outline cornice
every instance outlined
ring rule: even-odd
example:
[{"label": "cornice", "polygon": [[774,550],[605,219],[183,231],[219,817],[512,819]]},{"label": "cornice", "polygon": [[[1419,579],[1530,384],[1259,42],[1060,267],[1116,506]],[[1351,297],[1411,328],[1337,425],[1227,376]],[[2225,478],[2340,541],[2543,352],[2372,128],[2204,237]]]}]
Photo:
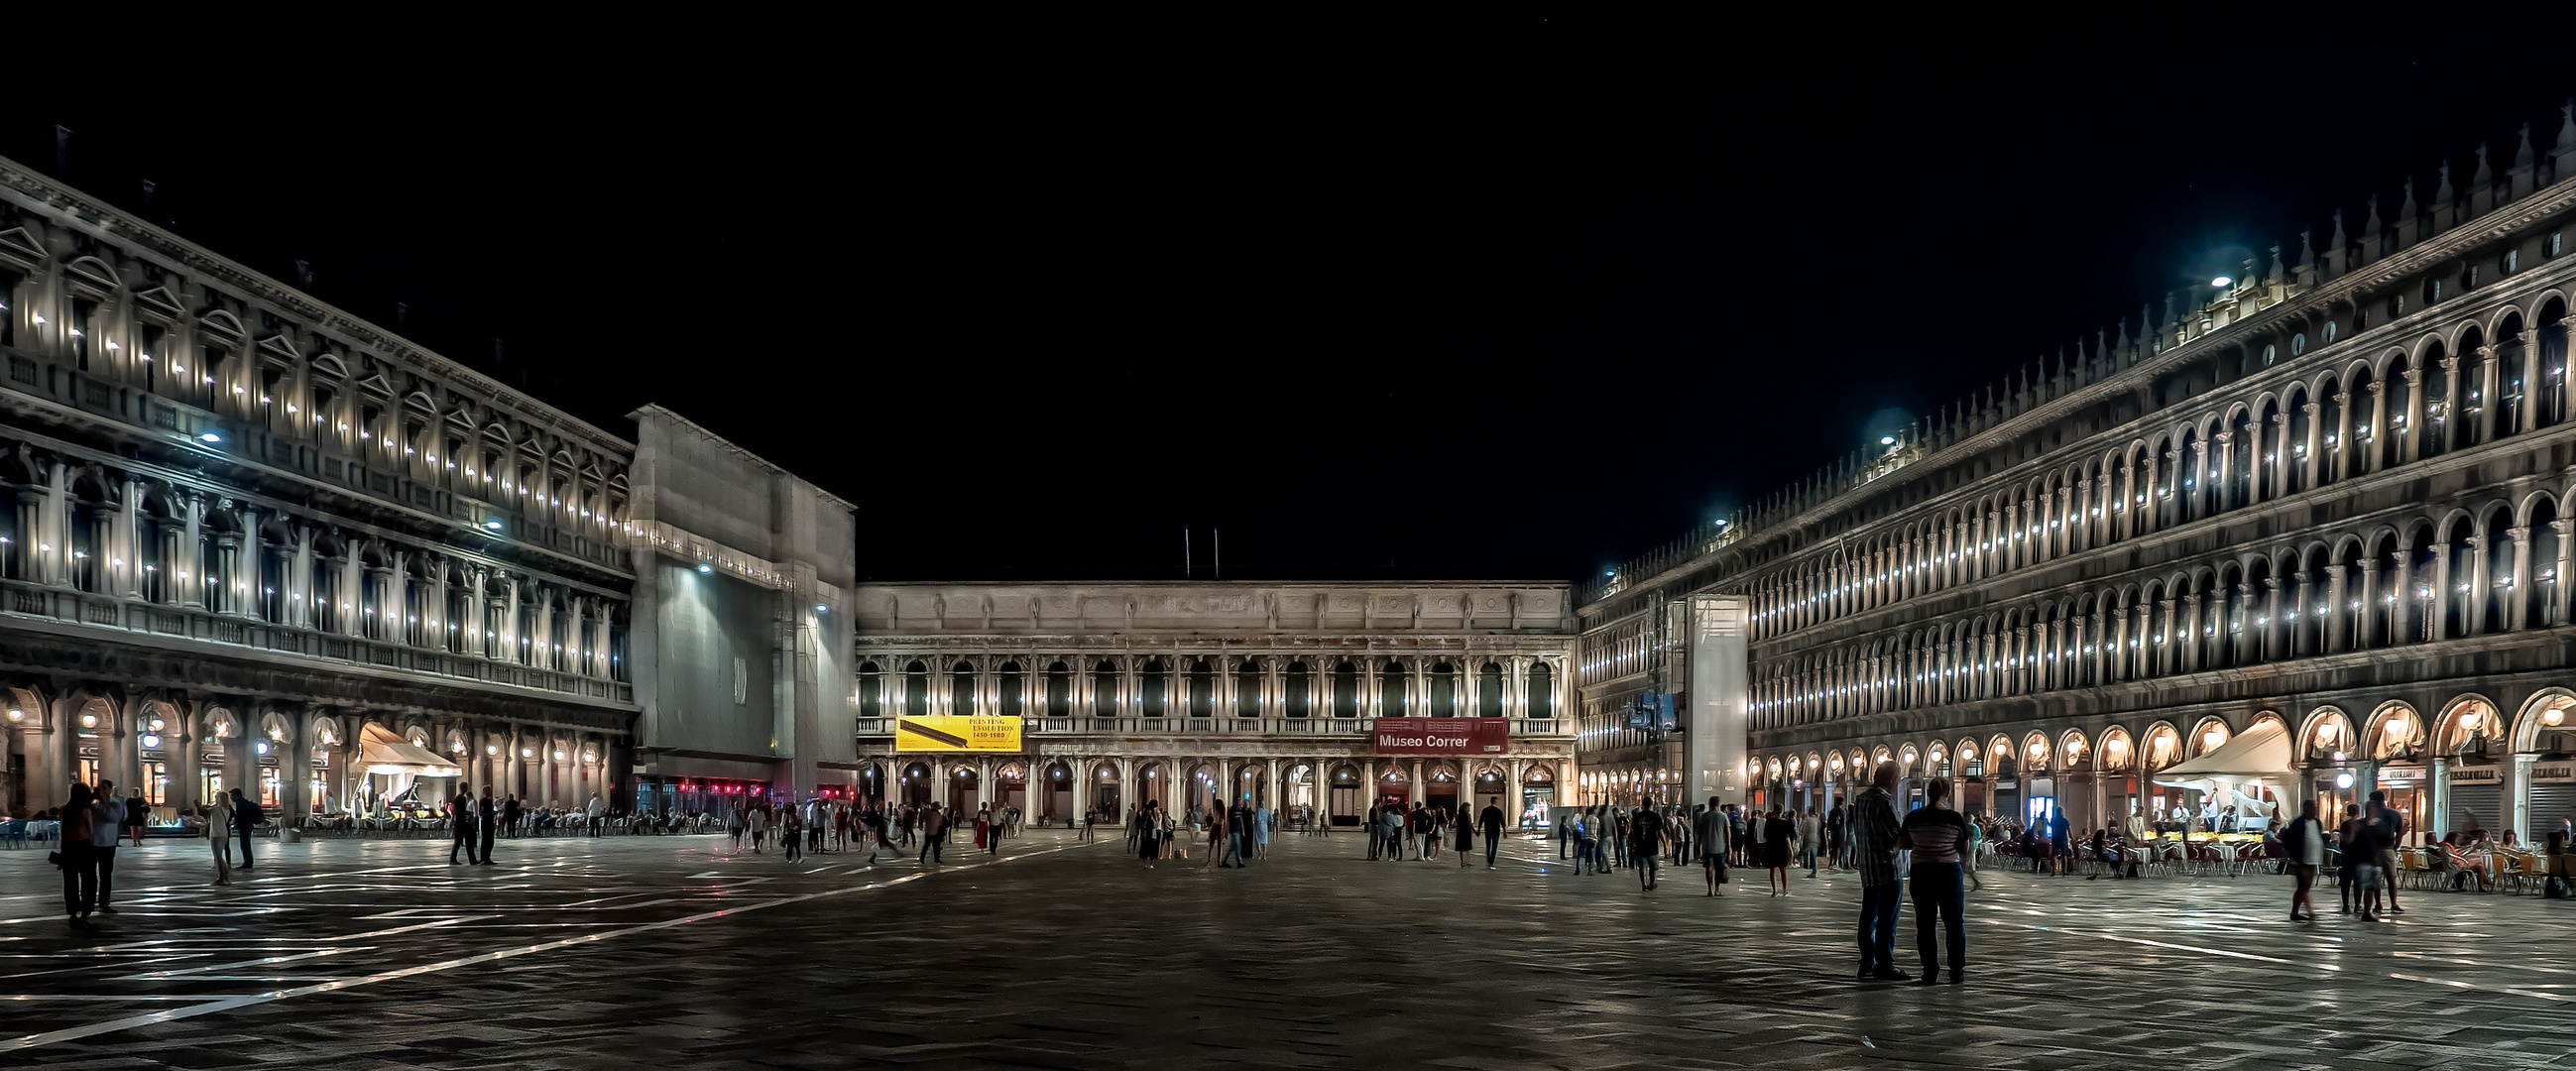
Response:
[{"label": "cornice", "polygon": [[459,381],[506,403],[526,422],[583,441],[596,448],[631,460],[634,444],[381,327],[65,185],[7,157],[0,157],[0,186],[60,214],[65,225],[91,232],[94,237],[155,255],[177,266],[208,276],[392,358],[448,380]]}]

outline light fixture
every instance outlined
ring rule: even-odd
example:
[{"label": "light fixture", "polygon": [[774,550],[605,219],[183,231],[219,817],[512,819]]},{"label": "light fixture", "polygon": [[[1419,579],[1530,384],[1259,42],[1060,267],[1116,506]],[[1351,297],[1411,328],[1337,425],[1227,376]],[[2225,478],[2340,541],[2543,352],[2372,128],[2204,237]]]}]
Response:
[{"label": "light fixture", "polygon": [[23,720],[24,716],[24,710],[13,707],[6,710],[6,715],[7,719],[14,722]]},{"label": "light fixture", "polygon": [[485,521],[483,526],[490,530],[499,531],[505,527],[505,523],[502,519],[496,518]]},{"label": "light fixture", "polygon": [[705,563],[701,563],[696,566],[697,571],[703,574],[712,573],[712,566]]},{"label": "light fixture", "polygon": [[2219,276],[2212,279],[2210,285],[2214,288],[2224,288],[2232,285],[2233,281],[2229,276]]},{"label": "light fixture", "polygon": [[210,431],[202,433],[198,436],[201,441],[211,444],[222,442],[222,435]]}]

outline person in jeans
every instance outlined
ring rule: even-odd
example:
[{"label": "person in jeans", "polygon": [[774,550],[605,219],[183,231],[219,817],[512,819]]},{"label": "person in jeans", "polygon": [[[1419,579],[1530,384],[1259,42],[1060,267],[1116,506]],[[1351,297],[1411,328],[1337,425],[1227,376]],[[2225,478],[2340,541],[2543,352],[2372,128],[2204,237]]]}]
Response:
[{"label": "person in jeans", "polygon": [[2373,826],[2374,862],[2378,876],[2385,888],[2385,913],[2394,915],[2406,913],[2398,903],[2397,884],[2400,870],[2396,856],[2404,842],[2407,827],[2404,813],[2387,806],[2385,790],[2374,790],[2369,797],[2370,807],[2364,812],[2365,824]]},{"label": "person in jeans", "polygon": [[1663,816],[1653,807],[1639,807],[1631,819],[1630,834],[1634,841],[1629,850],[1629,855],[1640,872],[1641,891],[1652,891],[1658,883],[1660,854],[1658,844],[1663,832],[1662,824]]},{"label": "person in jeans", "polygon": [[1860,955],[1858,977],[1863,980],[1905,981],[1910,977],[1891,963],[1894,932],[1903,886],[1894,864],[1900,835],[1894,792],[1901,776],[1901,768],[1892,760],[1881,763],[1874,772],[1872,787],[1854,795],[1850,823],[1854,839],[1854,860],[1862,878],[1863,900],[1856,931]]},{"label": "person in jeans", "polygon": [[1707,887],[1706,897],[1719,897],[1726,878],[1730,825],[1717,797],[1711,797],[1707,808],[1694,816],[1695,832]]},{"label": "person in jeans", "polygon": [[1941,966],[1934,931],[1937,916],[1949,946],[1949,981],[1955,985],[1964,980],[1965,951],[1963,857],[1970,844],[1970,826],[1958,812],[1944,806],[1952,788],[1947,779],[1935,778],[1926,785],[1924,805],[1908,814],[1900,827],[1899,845],[1912,851],[1911,883],[1916,922],[1916,944],[1923,971],[1918,984],[1933,984]]},{"label": "person in jeans", "polygon": [[2300,813],[2280,834],[2296,883],[2290,911],[2291,922],[2314,921],[2313,908],[2310,898],[2314,881],[2324,856],[2325,834],[2317,815],[2315,799],[2309,798],[2302,801]]}]

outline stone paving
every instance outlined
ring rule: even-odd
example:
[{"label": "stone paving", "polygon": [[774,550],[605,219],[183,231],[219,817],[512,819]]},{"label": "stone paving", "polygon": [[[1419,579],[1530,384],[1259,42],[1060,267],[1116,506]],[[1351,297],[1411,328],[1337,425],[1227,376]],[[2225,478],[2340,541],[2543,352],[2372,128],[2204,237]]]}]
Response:
[{"label": "stone paving", "polygon": [[[2286,921],[2286,878],[2171,877],[2126,883],[1991,873],[1970,900],[1971,972],[1964,987],[1854,983],[1851,921],[1857,881],[1829,873],[1776,900],[1739,881],[1718,901],[1698,896],[1697,871],[1670,869],[1663,889],[1644,895],[1631,875],[1572,875],[1535,839],[1510,842],[1502,869],[1363,859],[1358,837],[1281,838],[1267,863],[1237,871],[1168,862],[1148,872],[1115,841],[1080,845],[1062,831],[1030,831],[994,858],[959,850],[943,868],[829,853],[793,865],[707,836],[502,841],[495,867],[448,867],[443,841],[336,841],[262,846],[263,864],[226,889],[207,888],[203,841],[120,849],[118,914],[95,936],[69,932],[43,851],[0,852],[0,1067],[653,1068],[818,1067],[2006,1067],[2137,1066],[2293,1068],[2576,1067],[2576,911],[2532,898],[2415,892],[2396,922]],[[1910,913],[1900,927],[1900,964],[1912,965]]]}]

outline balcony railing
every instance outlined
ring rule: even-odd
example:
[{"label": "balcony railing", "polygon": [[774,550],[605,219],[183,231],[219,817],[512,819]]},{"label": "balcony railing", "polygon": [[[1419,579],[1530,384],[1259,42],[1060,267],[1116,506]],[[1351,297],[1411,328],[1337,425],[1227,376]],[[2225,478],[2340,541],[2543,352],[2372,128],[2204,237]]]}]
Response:
[{"label": "balcony railing", "polygon": [[216,646],[242,647],[298,655],[328,662],[360,665],[446,678],[469,680],[632,704],[632,687],[627,683],[504,663],[474,656],[361,637],[352,637],[214,613],[200,608],[154,604],[17,581],[0,581],[7,598],[0,605],[0,617],[40,618],[79,625],[102,632],[139,633],[186,639]]},{"label": "balcony railing", "polygon": [[[1266,717],[1262,718],[1167,718],[1083,716],[1085,717],[1024,717],[1024,732],[1030,735],[1124,734],[1129,735],[1225,736],[1290,735],[1303,736],[1363,736],[1371,729],[1371,719]],[[1571,722],[1561,719],[1510,718],[1510,735],[1532,737],[1571,736]],[[892,735],[899,719],[892,717],[856,717],[855,732],[862,736]]]}]

